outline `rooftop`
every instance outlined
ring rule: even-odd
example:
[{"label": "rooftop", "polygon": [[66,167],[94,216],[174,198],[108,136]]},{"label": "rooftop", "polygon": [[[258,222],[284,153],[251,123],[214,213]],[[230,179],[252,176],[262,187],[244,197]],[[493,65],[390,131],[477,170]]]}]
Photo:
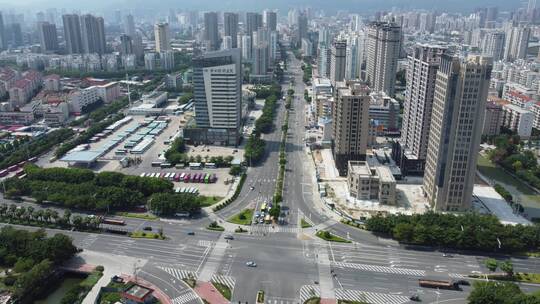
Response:
[{"label": "rooftop", "polygon": [[124,294],[138,299],[143,299],[145,298],[153,292],[153,290],[149,288],[136,284],[135,284],[131,286],[131,287],[124,291]]}]

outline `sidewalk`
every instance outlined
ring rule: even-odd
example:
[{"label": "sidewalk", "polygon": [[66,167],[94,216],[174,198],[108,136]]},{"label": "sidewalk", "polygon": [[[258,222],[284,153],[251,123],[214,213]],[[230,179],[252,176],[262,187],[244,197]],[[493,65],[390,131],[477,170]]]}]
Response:
[{"label": "sidewalk", "polygon": [[197,286],[195,287],[195,291],[199,297],[212,304],[229,304],[229,300],[228,300],[214,287],[212,283],[208,282],[197,282]]},{"label": "sidewalk", "polygon": [[85,264],[100,265],[104,266],[104,270],[103,275],[100,279],[88,294],[83,301],[82,304],[94,304],[100,290],[100,288],[106,286],[114,275],[125,273],[129,273],[133,271],[133,265],[136,264],[141,267],[146,264],[147,260],[134,258],[126,256],[122,256],[109,254],[86,250],[85,250],[72,260],[70,261],[69,265],[80,265]]}]

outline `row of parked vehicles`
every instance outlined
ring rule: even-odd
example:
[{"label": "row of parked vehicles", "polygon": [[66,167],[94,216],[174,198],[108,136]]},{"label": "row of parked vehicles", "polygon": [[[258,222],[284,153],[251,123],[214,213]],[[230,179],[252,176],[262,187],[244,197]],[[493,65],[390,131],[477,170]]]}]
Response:
[{"label": "row of parked vehicles", "polygon": [[32,157],[26,161],[18,162],[20,163],[11,166],[6,169],[0,171],[0,177],[4,177],[13,172],[16,174],[14,175],[20,177],[25,174],[23,169],[24,167],[27,163],[33,163],[37,161],[39,159],[36,157]]},{"label": "row of parked vehicles", "polygon": [[185,173],[163,172],[157,173],[141,173],[140,177],[150,177],[166,179],[172,181],[176,182],[193,183],[214,183],[218,180],[216,174],[204,173]]}]

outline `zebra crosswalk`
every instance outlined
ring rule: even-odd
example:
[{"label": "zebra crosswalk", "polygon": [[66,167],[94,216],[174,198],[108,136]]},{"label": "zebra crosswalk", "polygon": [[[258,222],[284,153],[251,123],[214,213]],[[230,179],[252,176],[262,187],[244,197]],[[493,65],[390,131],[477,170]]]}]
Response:
[{"label": "zebra crosswalk", "polygon": [[97,240],[98,236],[97,234],[90,234],[87,236],[80,242],[79,247],[84,248],[88,248]]},{"label": "zebra crosswalk", "polygon": [[276,297],[270,297],[264,301],[267,304],[297,304],[299,303],[297,299],[293,299]]},{"label": "zebra crosswalk", "polygon": [[232,292],[234,289],[235,284],[235,280],[234,278],[229,276],[219,275],[214,274],[211,279],[212,282],[222,284],[230,288]]},{"label": "zebra crosswalk", "polygon": [[464,279],[468,278],[467,275],[460,274],[454,273],[449,273],[449,275],[448,273],[449,277],[459,279]]},{"label": "zebra crosswalk", "polygon": [[181,280],[186,278],[190,278],[190,277],[195,279],[197,276],[196,272],[191,271],[178,269],[169,267],[165,267],[159,266],[158,268],[166,272],[175,278]]},{"label": "zebra crosswalk", "polygon": [[321,291],[320,293],[320,288],[319,286],[309,285],[303,285],[300,289],[299,294],[300,292],[300,303],[304,303],[309,299],[315,297],[320,297]]},{"label": "zebra crosswalk", "polygon": [[408,303],[410,299],[406,296],[389,294],[370,292],[355,290],[340,289],[336,289],[335,292],[337,300],[343,300],[375,304],[399,304]]},{"label": "zebra crosswalk", "polygon": [[295,226],[286,226],[274,225],[272,229],[272,225],[262,224],[258,224],[260,225],[255,225],[250,228],[251,233],[255,235],[261,235],[275,233],[291,233],[295,234],[300,230]]},{"label": "zebra crosswalk", "polygon": [[199,240],[198,242],[198,246],[203,247],[211,247],[213,244],[213,242],[208,240]]},{"label": "zebra crosswalk", "polygon": [[199,297],[193,291],[189,290],[188,291],[181,295],[173,299],[172,304],[186,304],[190,303],[195,304],[195,303],[199,304],[200,302]]},{"label": "zebra crosswalk", "polygon": [[348,268],[352,268],[360,270],[376,272],[383,273],[387,273],[404,275],[425,276],[425,271],[421,270],[402,268],[389,267],[376,265],[362,264],[342,262],[333,262],[334,265]]}]

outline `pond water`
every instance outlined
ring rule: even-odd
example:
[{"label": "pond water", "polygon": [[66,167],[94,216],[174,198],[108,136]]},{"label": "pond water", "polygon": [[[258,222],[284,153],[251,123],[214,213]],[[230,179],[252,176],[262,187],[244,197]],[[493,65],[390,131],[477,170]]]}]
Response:
[{"label": "pond water", "polygon": [[85,279],[82,277],[67,275],[56,289],[49,294],[45,299],[39,300],[34,302],[34,304],[59,304],[63,296],[73,287],[77,285]]}]

